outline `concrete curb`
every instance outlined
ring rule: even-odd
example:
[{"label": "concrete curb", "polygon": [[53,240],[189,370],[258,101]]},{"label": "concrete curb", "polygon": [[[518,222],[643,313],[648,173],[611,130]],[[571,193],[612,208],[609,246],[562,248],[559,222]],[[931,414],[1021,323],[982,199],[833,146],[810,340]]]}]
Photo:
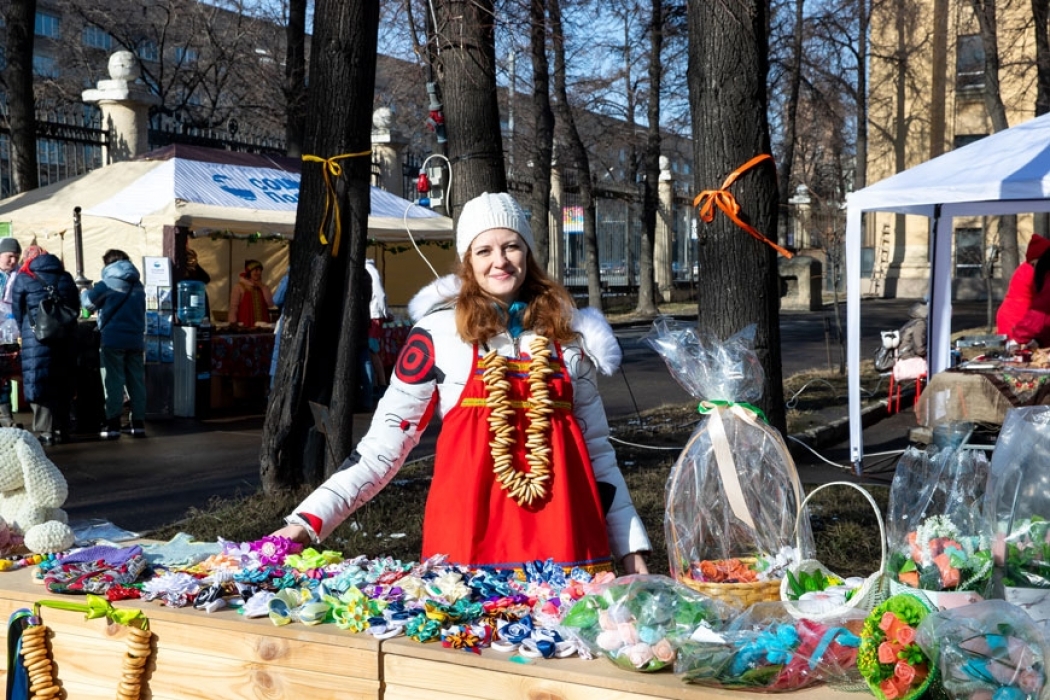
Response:
[{"label": "concrete curb", "polygon": [[[799,459],[806,450],[799,442],[814,450],[823,448],[843,442],[849,438],[849,419],[847,415],[820,426],[789,436],[795,439],[789,441],[788,447],[794,458]],[[890,416],[888,408],[888,399],[883,399],[861,410],[862,427],[867,428]],[[901,391],[901,403],[910,402],[914,394],[914,390],[910,391]]]}]

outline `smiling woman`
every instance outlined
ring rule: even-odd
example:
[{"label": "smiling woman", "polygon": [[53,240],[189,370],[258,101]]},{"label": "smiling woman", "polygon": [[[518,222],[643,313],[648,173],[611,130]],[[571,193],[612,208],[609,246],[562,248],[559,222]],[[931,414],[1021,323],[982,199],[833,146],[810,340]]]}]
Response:
[{"label": "smiling woman", "polygon": [[577,311],[568,292],[541,269],[533,257],[534,240],[524,212],[509,194],[485,194],[464,204],[457,229],[456,248],[462,260],[458,276],[440,279],[419,293],[408,308],[418,323],[411,331],[371,427],[340,471],[301,503],[277,534],[306,543],[324,539],[351,513],[378,494],[394,476],[436,412],[442,418],[423,530],[422,559],[445,554],[452,564],[520,569],[526,562],[549,559],[567,569],[577,566],[593,571],[610,570],[616,561],[626,573],[646,573],[642,554],[651,548],[610,444],[606,417],[595,382],[598,369],[608,375],[619,365],[620,349],[606,320],[594,310]]}]

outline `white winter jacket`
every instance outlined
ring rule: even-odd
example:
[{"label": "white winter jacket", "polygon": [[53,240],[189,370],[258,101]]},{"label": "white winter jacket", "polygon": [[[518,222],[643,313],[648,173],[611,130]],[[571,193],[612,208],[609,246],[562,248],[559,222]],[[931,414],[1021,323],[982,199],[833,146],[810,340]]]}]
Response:
[{"label": "white winter jacket", "polygon": [[[451,301],[459,290],[455,278],[446,277],[426,287],[408,307],[419,328],[431,335],[433,356],[423,343],[415,365],[427,379],[409,384],[396,371],[374,414],[370,428],[340,470],[304,500],[286,522],[304,526],[317,541],[323,540],[345,519],[389,483],[418,442],[433,409],[440,417],[456,406],[474,367],[473,345],[464,342],[457,333]],[[573,412],[583,432],[596,480],[614,488],[614,496],[606,517],[611,550],[617,560],[630,553],[650,550],[650,543],[630,497],[610,442],[607,420],[596,383],[596,369],[608,375],[617,370],[622,355],[612,330],[600,312],[585,308],[574,313],[573,326],[580,338],[563,346],[564,359],[574,390]],[[510,357],[515,355],[515,345],[506,333],[489,340],[488,348]],[[526,330],[519,339],[518,347],[527,347],[534,334]]]}]

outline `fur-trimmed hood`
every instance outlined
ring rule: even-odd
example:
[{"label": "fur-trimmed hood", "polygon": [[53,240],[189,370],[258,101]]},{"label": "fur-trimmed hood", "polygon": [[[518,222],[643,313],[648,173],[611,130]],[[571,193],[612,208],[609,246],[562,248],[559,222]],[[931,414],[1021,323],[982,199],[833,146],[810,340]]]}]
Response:
[{"label": "fur-trimmed hood", "polygon": [[[603,375],[610,376],[618,369],[622,360],[622,351],[611,327],[601,312],[592,308],[573,310],[572,328],[579,334],[581,347]],[[428,284],[409,301],[408,309],[412,322],[418,322],[425,316],[434,311],[453,307],[461,285],[459,278],[454,275],[448,275]]]}]

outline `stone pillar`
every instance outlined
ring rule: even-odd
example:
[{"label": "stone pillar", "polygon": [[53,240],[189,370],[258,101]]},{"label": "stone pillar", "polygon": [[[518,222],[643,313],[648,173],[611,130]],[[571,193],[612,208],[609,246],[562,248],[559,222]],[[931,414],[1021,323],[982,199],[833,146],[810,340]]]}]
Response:
[{"label": "stone pillar", "polygon": [[109,148],[105,162],[115,162],[133,159],[149,150],[148,132],[150,107],[161,103],[161,98],[151,92],[137,80],[139,76],[139,67],[135,56],[129,51],[118,51],[111,55],[108,64],[109,80],[99,80],[96,89],[89,89],[82,92],[82,101],[99,104],[101,110],[103,128],[109,132]]},{"label": "stone pillar", "polygon": [[565,279],[565,245],[563,208],[564,200],[564,187],[562,174],[556,162],[552,165],[551,176],[551,189],[549,207],[549,235],[548,258],[548,273],[555,279],[564,283]]},{"label": "stone pillar", "polygon": [[674,282],[672,265],[673,253],[673,238],[674,196],[673,177],[670,167],[670,160],[665,156],[660,156],[659,163],[658,205],[654,245],[654,269],[656,285],[662,301],[666,303],[672,301]]},{"label": "stone pillar", "polygon": [[373,114],[373,125],[371,138],[373,153],[372,160],[380,166],[380,187],[385,190],[400,197],[406,197],[404,190],[404,177],[402,169],[402,154],[408,142],[393,125],[393,113],[389,107],[379,107]]}]

